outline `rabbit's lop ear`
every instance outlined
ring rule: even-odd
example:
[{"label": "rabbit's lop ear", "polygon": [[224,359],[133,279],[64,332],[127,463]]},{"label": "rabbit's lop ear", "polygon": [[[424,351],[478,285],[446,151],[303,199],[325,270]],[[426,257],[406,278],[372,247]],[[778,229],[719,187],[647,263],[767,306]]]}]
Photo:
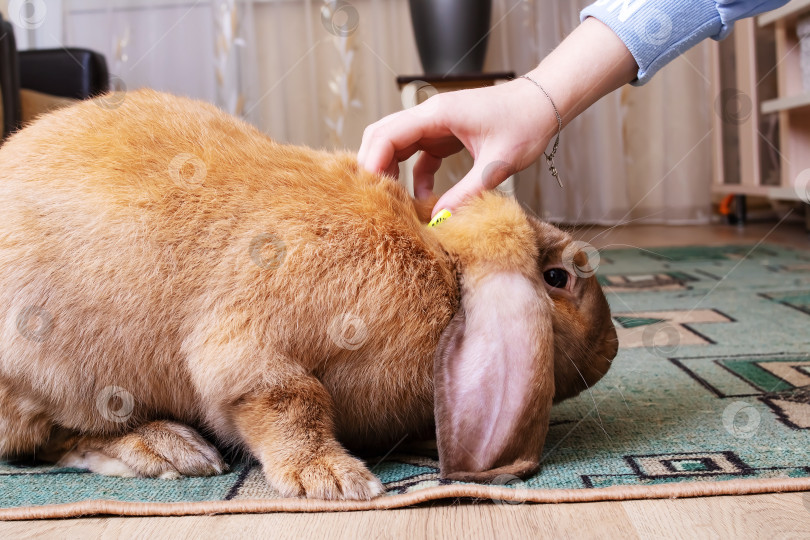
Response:
[{"label": "rabbit's lop ear", "polygon": [[462,307],[443,334],[435,357],[434,372],[437,437],[442,476],[456,480],[483,481],[505,473],[523,476],[536,471],[547,430],[554,391],[553,356],[553,340],[548,299],[540,296],[529,279],[517,273],[496,273],[479,279],[475,284],[462,288]]},{"label": "rabbit's lop ear", "polygon": [[[502,474],[523,476],[536,472],[547,431],[554,392],[554,350],[550,300],[541,283],[539,273],[534,264],[529,263],[529,268],[520,264],[496,267],[476,264],[472,268],[461,266],[461,307],[442,335],[434,360],[435,416],[442,477],[464,481],[488,481]],[[514,236],[509,243],[514,245]]]}]

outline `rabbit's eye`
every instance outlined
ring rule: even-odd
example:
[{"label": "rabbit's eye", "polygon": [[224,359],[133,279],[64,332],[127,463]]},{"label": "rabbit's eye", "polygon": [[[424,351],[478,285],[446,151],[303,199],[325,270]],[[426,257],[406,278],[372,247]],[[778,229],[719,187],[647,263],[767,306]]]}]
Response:
[{"label": "rabbit's eye", "polygon": [[543,275],[547,284],[555,288],[565,288],[567,285],[569,276],[566,270],[559,268],[551,268],[553,269],[546,270]]}]

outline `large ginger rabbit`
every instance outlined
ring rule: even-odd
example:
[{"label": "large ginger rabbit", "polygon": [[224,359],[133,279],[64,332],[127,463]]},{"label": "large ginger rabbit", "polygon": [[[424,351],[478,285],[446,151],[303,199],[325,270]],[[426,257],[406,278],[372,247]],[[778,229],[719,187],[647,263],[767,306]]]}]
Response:
[{"label": "large ginger rabbit", "polygon": [[449,478],[484,481],[502,473],[526,475],[537,470],[552,403],[577,394],[603,376],[616,352],[616,337],[606,301],[594,277],[586,277],[587,257],[573,249],[569,235],[526,215],[514,201],[491,193],[475,200],[438,227],[426,228],[423,213],[397,182],[359,170],[352,156],[277,144],[248,125],[206,104],[150,91],[130,92],[119,108],[108,109],[91,100],[45,116],[9,139],[0,150],[0,311],[0,456],[31,455],[107,474],[169,477],[218,474],[226,468],[216,449],[194,430],[199,429],[221,445],[247,449],[262,463],[268,482],[286,496],[367,499],[383,491],[378,479],[343,448],[387,447],[405,436],[437,436],[442,473]]}]

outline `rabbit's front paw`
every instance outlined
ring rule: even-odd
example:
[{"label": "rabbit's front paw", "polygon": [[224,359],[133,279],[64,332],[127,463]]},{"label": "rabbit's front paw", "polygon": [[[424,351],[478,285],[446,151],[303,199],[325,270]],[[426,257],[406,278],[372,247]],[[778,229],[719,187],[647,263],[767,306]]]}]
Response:
[{"label": "rabbit's front paw", "polygon": [[81,438],[59,461],[60,465],[87,469],[100,474],[130,477],[134,476],[170,479],[186,476],[213,476],[228,470],[217,449],[204,439],[193,429],[180,423],[168,421],[156,421],[138,427],[133,431],[122,436],[106,437],[88,436]]},{"label": "rabbit's front paw", "polygon": [[333,451],[315,457],[305,462],[297,460],[293,463],[283,465],[272,470],[265,469],[265,474],[270,484],[286,497],[301,497],[331,500],[368,500],[382,493],[384,489],[380,481],[366,467],[361,461],[340,451]]}]

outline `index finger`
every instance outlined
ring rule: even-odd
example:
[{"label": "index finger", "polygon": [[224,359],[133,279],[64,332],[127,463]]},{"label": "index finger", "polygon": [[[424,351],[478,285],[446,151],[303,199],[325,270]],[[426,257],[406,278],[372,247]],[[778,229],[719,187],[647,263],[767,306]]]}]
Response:
[{"label": "index finger", "polygon": [[437,98],[433,97],[420,105],[391,115],[368,127],[364,133],[357,160],[367,171],[375,173],[384,171],[393,163],[406,159],[421,148],[420,141],[427,139],[441,139],[453,135],[452,131],[440,120],[438,109],[432,101]]}]

